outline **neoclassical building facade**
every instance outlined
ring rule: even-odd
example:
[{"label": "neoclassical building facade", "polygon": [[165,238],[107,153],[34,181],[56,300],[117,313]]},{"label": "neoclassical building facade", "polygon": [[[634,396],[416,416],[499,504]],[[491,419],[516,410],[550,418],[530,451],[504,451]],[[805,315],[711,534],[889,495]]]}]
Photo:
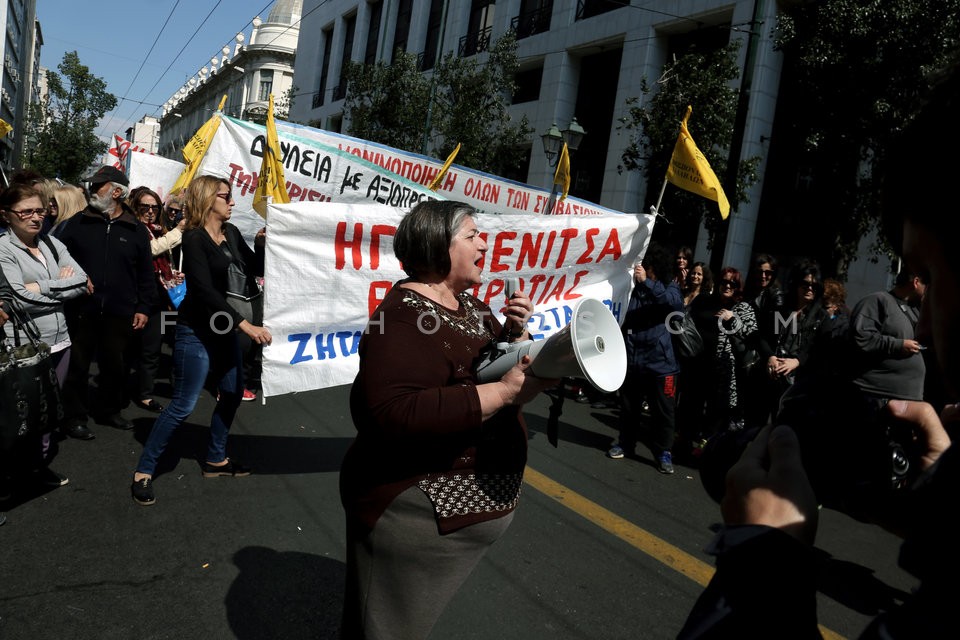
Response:
[{"label": "neoclassical building facade", "polygon": [[294,66],[300,30],[303,0],[277,0],[265,21],[257,17],[253,19],[250,34],[238,33],[232,47],[225,46],[214,54],[209,61],[172,96],[164,103],[160,120],[159,154],[181,161],[180,150],[203,123],[213,115],[223,96],[228,96],[223,111],[227,115],[249,120],[263,121],[266,115],[269,95],[273,94],[276,103],[283,103],[293,86]]}]

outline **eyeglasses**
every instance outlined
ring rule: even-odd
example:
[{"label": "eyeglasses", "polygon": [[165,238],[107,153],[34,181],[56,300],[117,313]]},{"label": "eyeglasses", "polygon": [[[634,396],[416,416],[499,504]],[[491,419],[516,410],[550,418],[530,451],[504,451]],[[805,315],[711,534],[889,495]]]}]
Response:
[{"label": "eyeglasses", "polygon": [[217,192],[216,196],[223,199],[227,202],[230,202],[232,199],[232,194],[231,192],[221,193]]},{"label": "eyeglasses", "polygon": [[771,270],[761,270],[759,274],[763,277],[773,277],[775,271]]},{"label": "eyeglasses", "polygon": [[157,205],[139,204],[138,207],[138,211],[145,213],[152,211],[155,212],[159,212],[161,207]]},{"label": "eyeglasses", "polygon": [[13,210],[14,209],[7,210],[8,212],[16,215],[21,220],[27,220],[34,216],[44,217],[48,211],[43,208],[37,208],[35,209]]},{"label": "eyeglasses", "polygon": [[176,215],[178,215],[182,213],[182,209],[170,207],[169,207],[165,210],[169,213]]},{"label": "eyeglasses", "polygon": [[728,287],[734,289],[738,288],[738,284],[734,281],[728,280],[722,280],[720,284],[721,287]]}]

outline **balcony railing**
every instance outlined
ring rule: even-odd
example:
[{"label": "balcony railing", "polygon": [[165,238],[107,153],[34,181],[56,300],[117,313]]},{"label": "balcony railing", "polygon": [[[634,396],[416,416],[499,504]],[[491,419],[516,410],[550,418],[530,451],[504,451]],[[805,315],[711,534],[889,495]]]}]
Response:
[{"label": "balcony railing", "polygon": [[459,45],[459,57],[465,57],[489,50],[492,33],[492,25],[476,32],[468,34],[460,38]]},{"label": "balcony railing", "polygon": [[347,85],[345,82],[337,85],[333,90],[333,95],[332,99],[335,101],[344,99],[346,97]]},{"label": "balcony railing", "polygon": [[323,105],[324,101],[323,92],[319,91],[313,94],[312,101],[312,108],[317,108]]},{"label": "balcony railing", "polygon": [[552,6],[548,6],[516,16],[512,20],[511,25],[513,30],[516,34],[517,39],[520,39],[544,32],[549,31],[550,27],[552,11]]},{"label": "balcony railing", "polygon": [[575,20],[580,20],[585,19],[606,13],[613,10],[629,6],[630,4],[629,0],[578,0],[577,13],[576,11]]}]

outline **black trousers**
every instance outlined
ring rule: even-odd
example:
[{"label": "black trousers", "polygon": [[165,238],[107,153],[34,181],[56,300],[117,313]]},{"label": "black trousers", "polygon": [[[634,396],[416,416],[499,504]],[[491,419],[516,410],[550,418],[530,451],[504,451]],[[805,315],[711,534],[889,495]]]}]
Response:
[{"label": "black trousers", "polygon": [[620,390],[621,408],[619,435],[619,443],[628,453],[634,450],[640,430],[642,401],[646,400],[649,406],[650,416],[646,439],[653,454],[658,457],[662,452],[672,450],[675,435],[676,392],[678,375],[674,374],[660,375],[628,372]]},{"label": "black trousers", "polygon": [[[97,406],[97,415],[108,415],[118,412],[128,404],[126,391],[128,369],[126,355],[127,348],[134,335],[132,326],[133,318],[86,312],[67,314],[68,328],[72,344],[71,357],[63,392],[66,425],[85,424],[88,418],[88,407]],[[95,359],[98,364],[98,375],[97,392],[92,406],[88,398],[88,383],[90,367]]]}]

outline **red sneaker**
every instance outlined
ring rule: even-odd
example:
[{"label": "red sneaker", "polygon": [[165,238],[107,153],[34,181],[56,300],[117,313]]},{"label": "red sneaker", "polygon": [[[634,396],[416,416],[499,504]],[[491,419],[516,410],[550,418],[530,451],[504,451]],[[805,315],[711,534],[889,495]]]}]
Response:
[{"label": "red sneaker", "polygon": [[257,393],[248,389],[244,389],[242,396],[242,401],[254,401],[257,397]]}]

